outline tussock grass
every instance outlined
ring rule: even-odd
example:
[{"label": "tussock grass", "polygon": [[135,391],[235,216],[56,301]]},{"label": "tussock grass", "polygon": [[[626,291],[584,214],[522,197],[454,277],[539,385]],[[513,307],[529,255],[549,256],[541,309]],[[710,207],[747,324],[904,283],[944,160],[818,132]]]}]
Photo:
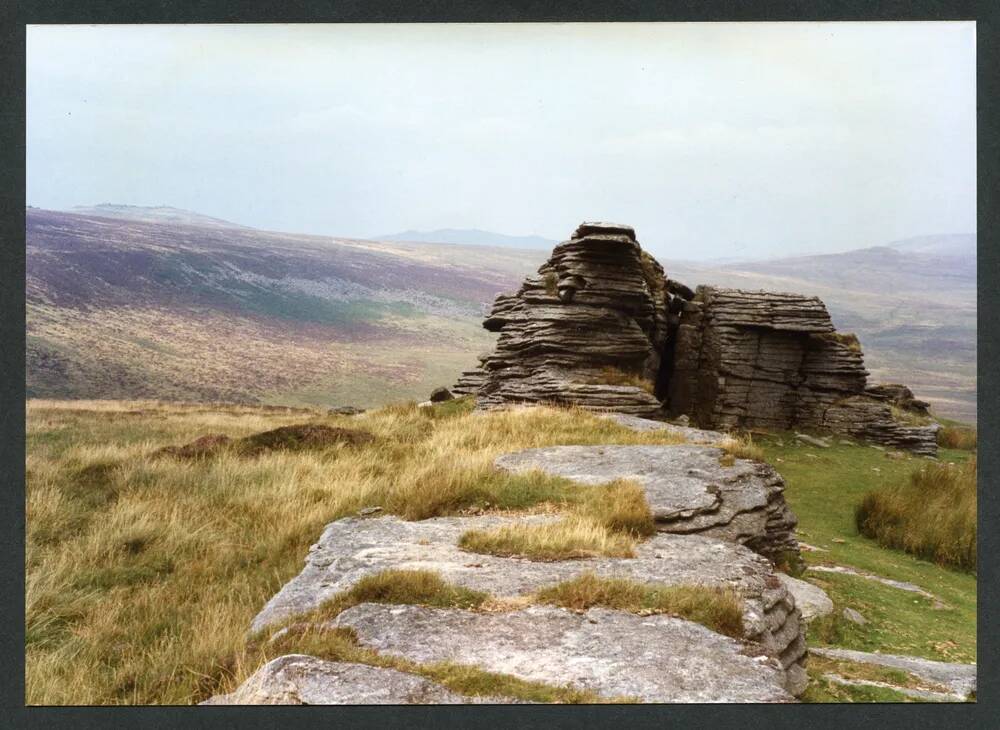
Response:
[{"label": "tussock grass", "polygon": [[567,517],[555,522],[507,525],[489,530],[470,530],[460,537],[459,546],[469,551],[504,556],[519,556],[541,561],[562,560],[599,556],[622,557],[634,557],[635,540],[653,534],[656,528],[653,517],[641,486],[625,480],[616,480],[604,486],[579,488],[582,498]]},{"label": "tussock grass", "polygon": [[841,344],[852,352],[861,353],[862,350],[860,342],[856,334],[852,333],[830,332],[828,333],[822,333],[814,335],[820,339]]},{"label": "tussock grass", "polygon": [[977,429],[970,427],[950,424],[944,426],[938,431],[936,439],[939,446],[952,449],[969,450],[975,450],[977,447]]},{"label": "tussock grass", "polygon": [[624,371],[619,368],[612,366],[604,366],[598,374],[592,377],[590,382],[597,384],[631,386],[639,388],[653,395],[655,387],[654,383],[648,379],[637,374]]},{"label": "tussock grass", "polygon": [[354,446],[340,444],[300,451],[277,451],[250,458],[228,450],[196,460],[154,458],[153,451],[215,432],[234,439],[308,421],[302,412],[237,406],[218,408],[175,404],[29,401],[27,418],[26,655],[26,701],[30,704],[185,704],[230,691],[259,664],[237,662],[250,620],[280,586],[300,571],[308,549],[327,523],[370,505],[412,519],[456,512],[487,501],[498,509],[519,510],[547,504],[562,508],[578,507],[592,490],[540,474],[508,475],[493,469],[492,460],[502,452],[561,444],[677,444],[683,440],[663,432],[636,433],[581,410],[538,407],[487,413],[468,413],[468,403],[419,408],[413,402],[349,417],[316,413],[308,423],[363,430],[375,436],[373,443]]},{"label": "tussock grass", "polygon": [[489,598],[488,594],[447,583],[435,572],[423,570],[403,570],[389,569],[373,575],[363,577],[348,590],[326,601],[310,615],[292,618],[294,622],[331,620],[349,607],[364,603],[409,604],[445,608],[476,608]]},{"label": "tussock grass", "polygon": [[633,557],[635,542],[630,536],[612,531],[598,520],[578,515],[574,515],[558,521],[535,524],[520,524],[506,525],[489,530],[471,530],[462,535],[458,544],[460,548],[473,552],[494,554],[500,556],[518,556],[541,561],[566,560],[599,556],[620,557]]},{"label": "tussock grass", "polygon": [[901,549],[928,560],[966,570],[975,570],[977,529],[976,460],[972,459],[961,465],[930,463],[912,474],[908,482],[866,494],[857,508],[855,515],[857,526],[860,532],[887,547]]},{"label": "tussock grass", "polygon": [[763,461],[765,458],[763,449],[753,443],[752,436],[748,435],[729,435],[718,445],[725,453],[720,461],[723,466],[732,466],[737,458],[759,461]]},{"label": "tussock grass", "polygon": [[701,624],[719,633],[737,638],[744,637],[742,602],[736,590],[696,585],[670,586],[653,586],[624,579],[602,578],[592,573],[586,573],[574,579],[540,591],[536,595],[536,600],[576,610],[599,606],[641,614],[670,614]]}]

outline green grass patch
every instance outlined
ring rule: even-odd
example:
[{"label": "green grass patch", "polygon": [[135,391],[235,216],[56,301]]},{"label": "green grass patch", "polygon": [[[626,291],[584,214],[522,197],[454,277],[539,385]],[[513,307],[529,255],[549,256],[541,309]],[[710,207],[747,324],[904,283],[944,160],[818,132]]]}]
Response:
[{"label": "green grass patch", "polygon": [[[785,497],[798,519],[798,539],[822,550],[802,553],[807,565],[827,563],[848,566],[888,578],[914,583],[940,599],[945,608],[935,607],[933,600],[859,577],[810,571],[808,579],[828,592],[838,613],[846,606],[857,609],[870,621],[862,627],[840,619],[829,619],[836,625],[824,628],[824,619],[818,619],[809,626],[809,642],[861,650],[915,655],[942,661],[969,662],[976,661],[976,576],[938,565],[899,550],[887,549],[858,532],[854,509],[869,491],[891,488],[931,461],[910,455],[898,460],[887,459],[884,452],[863,444],[845,445],[834,439],[830,448],[820,449],[796,442],[792,434],[759,434],[754,441],[763,449],[767,461],[777,469],[786,481]],[[972,456],[968,452],[944,449],[939,451],[940,462],[962,464]]]}]

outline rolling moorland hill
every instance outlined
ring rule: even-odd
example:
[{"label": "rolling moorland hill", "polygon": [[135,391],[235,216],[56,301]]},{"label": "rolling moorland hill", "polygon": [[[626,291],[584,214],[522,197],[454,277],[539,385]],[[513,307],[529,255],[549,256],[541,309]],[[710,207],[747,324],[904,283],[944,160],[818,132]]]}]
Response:
[{"label": "rolling moorland hill", "polygon": [[[324,405],[368,406],[409,398],[422,399],[433,386],[450,383],[492,344],[492,336],[479,326],[496,292],[512,290],[545,259],[549,249],[402,241],[368,241],[259,231],[173,209],[99,206],[82,213],[27,210],[27,396],[32,397],[149,398]],[[690,285],[704,284],[816,294],[826,302],[838,330],[858,333],[874,380],[906,382],[942,416],[975,421],[976,323],[975,236],[926,237],[844,253],[722,265],[661,259],[668,274]],[[471,244],[485,239],[469,234]]]},{"label": "rolling moorland hill", "polygon": [[401,241],[489,246],[495,247],[550,250],[558,241],[534,235],[522,236],[513,236],[475,229],[438,229],[431,231],[408,230],[400,233],[379,236],[377,240],[388,241]]}]

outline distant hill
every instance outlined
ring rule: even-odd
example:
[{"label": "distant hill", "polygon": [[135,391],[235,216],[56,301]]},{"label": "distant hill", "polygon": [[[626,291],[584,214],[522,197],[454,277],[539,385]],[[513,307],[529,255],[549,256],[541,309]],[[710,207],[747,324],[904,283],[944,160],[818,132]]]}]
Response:
[{"label": "distant hill", "polygon": [[212,217],[186,210],[165,206],[136,206],[105,203],[93,206],[75,206],[69,212],[81,215],[87,215],[150,223],[159,223],[192,225],[208,227],[237,228],[245,229],[249,227],[221,219]]},{"label": "distant hill", "polygon": [[380,236],[373,240],[390,241],[403,241],[490,246],[509,248],[534,249],[550,249],[559,242],[534,235],[524,236],[513,236],[475,229],[439,229],[431,231],[423,231],[409,230],[399,233]]},{"label": "distant hill", "polygon": [[[404,399],[424,399],[433,386],[452,383],[494,339],[480,324],[496,293],[513,290],[547,258],[551,243],[539,248],[350,239],[277,233],[192,220],[217,220],[192,214],[182,220],[112,216],[89,211],[85,214],[27,209],[27,394],[40,397],[161,398],[179,400],[218,400],[306,405],[370,405]],[[733,263],[660,260],[668,274],[691,286],[705,284],[814,294],[824,299],[838,328],[859,334],[873,381],[907,383],[941,415],[972,421],[976,418],[976,286],[974,246],[963,236],[937,236],[829,255]]]}]

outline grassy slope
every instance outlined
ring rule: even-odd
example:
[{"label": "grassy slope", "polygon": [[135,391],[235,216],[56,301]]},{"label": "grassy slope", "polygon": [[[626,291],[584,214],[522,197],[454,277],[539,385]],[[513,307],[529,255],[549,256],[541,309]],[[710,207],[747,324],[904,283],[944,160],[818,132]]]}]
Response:
[{"label": "grassy slope", "polygon": [[[799,539],[827,551],[804,553],[807,564],[833,563],[916,584],[938,597],[947,608],[934,608],[933,600],[857,577],[807,571],[805,578],[827,590],[839,612],[844,607],[853,607],[870,621],[861,627],[846,621],[818,622],[811,631],[810,644],[831,644],[866,651],[911,654],[937,660],[967,662],[976,660],[976,576],[922,561],[901,551],[884,549],[872,540],[858,534],[854,519],[854,508],[867,491],[908,479],[909,473],[924,462],[911,456],[901,460],[888,459],[883,452],[865,445],[837,445],[825,450],[799,444],[786,436],[762,436],[754,440],[764,449],[765,456],[787,480],[786,498],[799,519]],[[969,459],[970,452],[940,450],[941,460],[959,462]]]},{"label": "grassy slope", "polygon": [[[245,652],[244,631],[253,615],[282,584],[300,570],[303,557],[327,522],[371,503],[414,518],[489,503],[517,510],[546,502],[577,505],[579,492],[559,479],[497,477],[489,466],[494,453],[554,443],[655,443],[663,437],[633,433],[581,413],[559,412],[465,415],[466,404],[452,402],[429,411],[400,406],[354,418],[212,406],[164,406],[153,403],[49,402],[29,402],[27,471],[27,699],[29,703],[185,703],[231,689],[262,660]],[[929,599],[853,577],[809,572],[804,577],[824,587],[839,608],[854,607],[871,621],[865,626],[829,621],[815,623],[809,642],[970,662],[976,658],[976,578],[882,548],[855,532],[853,507],[866,491],[905,477],[921,460],[890,460],[880,451],[864,446],[807,447],[773,434],[754,441],[787,480],[787,498],[799,517],[802,540],[828,551],[806,553],[807,563],[833,562],[916,583],[940,598],[948,607],[937,610]],[[152,450],[212,432],[238,436],[305,421],[367,429],[378,439],[370,448],[267,455],[252,459],[223,456],[195,463],[151,458]],[[900,700],[890,690],[842,688],[817,680],[807,699],[843,701]],[[942,458],[960,461],[969,453],[942,450]]]},{"label": "grassy slope", "polygon": [[[468,415],[468,404],[454,402],[430,409],[397,406],[351,418],[246,408],[164,405],[140,402],[33,402],[28,402],[27,486],[26,679],[28,704],[189,703],[232,688],[256,668],[262,658],[245,647],[245,631],[256,611],[301,568],[306,552],[326,523],[371,504],[408,517],[420,518],[490,503],[498,508],[521,509],[547,502],[567,505],[581,500],[581,490],[558,478],[504,475],[492,469],[493,456],[509,450],[561,443],[665,443],[676,439],[662,434],[636,434],[608,420],[564,409]],[[228,454],[193,462],[151,456],[157,448],[220,432],[235,437],[303,421],[367,430],[377,438],[373,445],[246,457]]]}]

